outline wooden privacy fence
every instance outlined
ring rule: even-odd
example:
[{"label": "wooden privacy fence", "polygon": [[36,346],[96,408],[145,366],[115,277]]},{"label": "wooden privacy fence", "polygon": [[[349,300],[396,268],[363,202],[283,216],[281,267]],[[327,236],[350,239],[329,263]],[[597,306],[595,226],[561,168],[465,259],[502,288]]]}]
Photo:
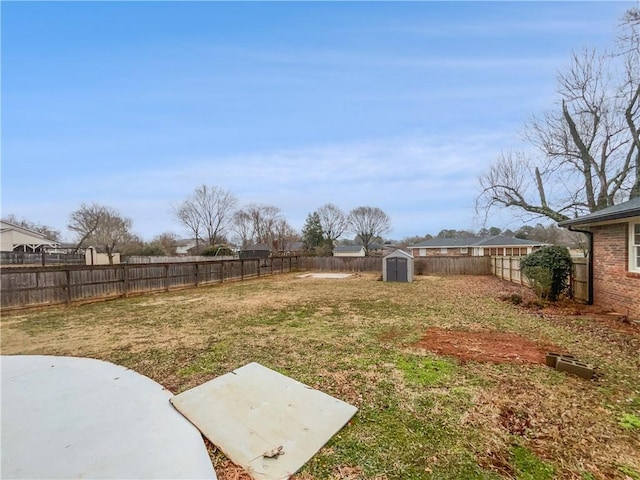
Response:
[{"label": "wooden privacy fence", "polygon": [[[414,262],[415,275],[443,274],[448,275],[492,275],[491,266],[489,257],[439,257],[416,258]],[[382,272],[383,257],[300,257],[300,268],[306,270],[333,271],[358,272]]]},{"label": "wooden privacy fence", "polygon": [[382,259],[373,257],[325,257],[319,256],[317,257],[300,257],[300,269],[305,270],[333,271],[344,272],[378,272],[382,273]]},{"label": "wooden privacy fence", "polygon": [[85,256],[80,254],[40,253],[18,252],[0,252],[0,264],[5,265],[41,265],[74,264],[85,265]]},{"label": "wooden privacy fence", "polygon": [[491,265],[489,257],[456,257],[435,256],[431,257],[419,258],[415,260],[414,267],[416,274],[429,275],[437,274],[450,275],[491,275]]},{"label": "wooden privacy fence", "polygon": [[1,282],[0,297],[0,306],[2,310],[8,310],[40,306],[100,300],[157,291],[167,291],[173,288],[185,288],[288,272],[298,269],[299,257],[273,257],[265,259],[241,259],[210,262],[197,262],[150,264],[128,264],[89,266],[17,267],[0,269]]},{"label": "wooden privacy fence", "polygon": [[[523,257],[491,257],[491,273],[496,276],[504,280],[511,282],[529,286],[529,282],[522,274],[520,268],[520,262]],[[588,260],[585,258],[572,258],[572,269],[570,275],[570,285],[573,298],[580,301],[587,302],[589,298],[588,289],[589,291],[588,278]]]},{"label": "wooden privacy fence", "polygon": [[230,256],[219,256],[215,257],[199,256],[128,256],[123,259],[129,264],[167,263],[203,262],[212,262],[216,261],[236,259],[238,257]]}]

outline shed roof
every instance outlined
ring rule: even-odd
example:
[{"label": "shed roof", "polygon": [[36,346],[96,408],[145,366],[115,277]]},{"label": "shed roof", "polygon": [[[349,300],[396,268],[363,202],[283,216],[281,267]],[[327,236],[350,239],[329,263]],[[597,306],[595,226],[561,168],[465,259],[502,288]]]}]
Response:
[{"label": "shed roof", "polygon": [[625,202],[620,203],[578,218],[559,222],[558,225],[562,227],[566,227],[592,224],[627,218],[636,216],[640,216],[640,197],[636,197]]},{"label": "shed roof", "polygon": [[400,249],[397,249],[392,252],[384,256],[386,257],[383,258],[396,257],[405,257],[410,259],[414,259],[413,255],[405,251]]}]

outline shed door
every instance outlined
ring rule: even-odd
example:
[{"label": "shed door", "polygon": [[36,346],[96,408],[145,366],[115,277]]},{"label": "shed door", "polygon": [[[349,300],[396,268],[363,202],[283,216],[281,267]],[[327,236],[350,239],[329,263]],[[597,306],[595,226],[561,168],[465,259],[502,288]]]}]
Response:
[{"label": "shed door", "polygon": [[408,282],[408,261],[406,258],[396,257],[391,257],[386,259],[387,263],[387,281],[391,281]]}]

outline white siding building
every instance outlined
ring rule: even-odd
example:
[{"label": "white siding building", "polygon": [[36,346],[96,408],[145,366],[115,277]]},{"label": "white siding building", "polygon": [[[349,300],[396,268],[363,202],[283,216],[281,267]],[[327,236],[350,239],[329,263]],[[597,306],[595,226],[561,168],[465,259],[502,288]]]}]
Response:
[{"label": "white siding building", "polygon": [[50,249],[58,247],[60,243],[49,239],[39,233],[29,229],[15,225],[5,221],[0,221],[0,251],[13,251],[36,252],[45,249]]}]

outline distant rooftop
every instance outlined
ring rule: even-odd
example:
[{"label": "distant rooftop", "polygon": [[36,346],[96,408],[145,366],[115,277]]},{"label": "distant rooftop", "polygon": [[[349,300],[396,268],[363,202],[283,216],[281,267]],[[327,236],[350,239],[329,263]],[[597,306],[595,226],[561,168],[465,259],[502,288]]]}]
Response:
[{"label": "distant rooftop", "polygon": [[544,242],[533,241],[512,237],[500,236],[488,237],[490,238],[474,237],[448,238],[437,238],[429,240],[425,240],[409,246],[409,248],[441,248],[472,247],[499,246],[503,247],[516,246],[535,246],[544,245]]},{"label": "distant rooftop", "polygon": [[338,246],[334,247],[333,252],[344,253],[355,253],[360,252],[363,247],[363,245],[345,245],[343,246]]}]

